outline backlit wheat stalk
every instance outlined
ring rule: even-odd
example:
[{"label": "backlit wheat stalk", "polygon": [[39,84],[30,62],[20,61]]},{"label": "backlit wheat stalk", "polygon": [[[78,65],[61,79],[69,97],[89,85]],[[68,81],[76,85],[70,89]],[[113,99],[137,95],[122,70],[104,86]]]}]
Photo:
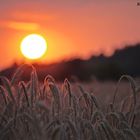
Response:
[{"label": "backlit wheat stalk", "polygon": [[[94,94],[86,91],[82,86],[83,85],[78,86],[80,94],[76,94],[72,89],[72,86],[68,80],[69,79],[65,79],[62,90],[56,83],[54,78],[49,75],[45,77],[44,83],[39,83],[37,75],[36,70],[32,65],[31,67],[32,69],[30,81],[25,82],[19,80],[19,77],[22,73],[24,69],[28,65],[23,65],[19,67],[13,76],[14,77],[10,80],[3,76],[0,76],[2,83],[0,86],[0,140],[47,140],[112,140],[137,140],[140,136],[139,132],[140,128],[138,117],[140,111],[137,102],[138,101],[137,96],[139,92],[139,88],[133,78],[127,75],[123,75],[120,79],[117,86],[114,96],[113,101],[103,105],[110,108],[107,110],[103,110],[101,106],[101,98],[100,102]],[[118,90],[120,82],[123,78],[127,78],[130,83],[133,93],[128,97],[124,97],[124,100],[122,100],[122,104],[120,110],[116,109],[116,96],[119,96]],[[126,112],[125,107],[127,103],[130,103],[130,105]]]}]

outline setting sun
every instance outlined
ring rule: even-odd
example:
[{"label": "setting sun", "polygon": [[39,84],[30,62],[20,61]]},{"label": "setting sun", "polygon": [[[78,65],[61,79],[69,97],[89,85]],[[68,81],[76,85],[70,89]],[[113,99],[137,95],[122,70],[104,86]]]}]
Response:
[{"label": "setting sun", "polygon": [[29,59],[33,59],[32,60],[41,58],[45,53],[47,49],[47,45],[46,41],[43,36],[36,34],[31,34],[27,36],[22,40],[20,48],[22,53],[24,56],[25,57]]}]

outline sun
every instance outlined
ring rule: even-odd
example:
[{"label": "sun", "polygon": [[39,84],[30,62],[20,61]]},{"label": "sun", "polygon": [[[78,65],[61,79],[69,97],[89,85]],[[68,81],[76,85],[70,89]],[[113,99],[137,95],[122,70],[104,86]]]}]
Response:
[{"label": "sun", "polygon": [[46,52],[47,50],[47,43],[45,39],[42,35],[36,34],[31,34],[27,36],[21,41],[21,43],[20,48],[21,52],[25,58],[33,60],[41,58]]}]

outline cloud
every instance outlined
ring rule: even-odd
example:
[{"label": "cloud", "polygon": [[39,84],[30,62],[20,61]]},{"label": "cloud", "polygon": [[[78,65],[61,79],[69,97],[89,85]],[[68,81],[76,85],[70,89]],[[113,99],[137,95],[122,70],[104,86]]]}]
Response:
[{"label": "cloud", "polygon": [[26,31],[24,30],[29,31],[38,30],[40,26],[39,25],[39,24],[31,22],[25,22],[11,21],[1,21],[0,24],[0,28],[8,28],[16,30],[22,30]]}]

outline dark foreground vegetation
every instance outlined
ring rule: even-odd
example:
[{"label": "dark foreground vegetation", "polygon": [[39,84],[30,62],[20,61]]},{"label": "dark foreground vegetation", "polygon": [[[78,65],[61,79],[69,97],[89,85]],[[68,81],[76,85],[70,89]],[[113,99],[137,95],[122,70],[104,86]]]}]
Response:
[{"label": "dark foreground vegetation", "polygon": [[[1,76],[2,85],[0,85],[0,140],[138,140],[140,136],[140,109],[139,96],[140,88],[135,81],[131,77],[127,75],[123,75],[116,86],[116,89],[113,95],[112,101],[106,104],[102,104],[104,99],[99,99],[92,93],[86,91],[82,86],[83,85],[78,85],[79,92],[73,91],[72,86],[66,78],[63,83],[61,88],[56,84],[54,78],[49,75],[45,77],[44,82],[40,83],[37,75],[36,70],[32,65],[32,70],[30,76],[30,80],[25,82],[18,79],[21,76],[23,69],[29,67],[25,65],[19,67],[11,79]],[[124,78],[128,80],[130,84],[133,93],[129,96],[125,97],[120,102],[116,102],[116,96],[118,96],[118,90],[120,81]]]}]

